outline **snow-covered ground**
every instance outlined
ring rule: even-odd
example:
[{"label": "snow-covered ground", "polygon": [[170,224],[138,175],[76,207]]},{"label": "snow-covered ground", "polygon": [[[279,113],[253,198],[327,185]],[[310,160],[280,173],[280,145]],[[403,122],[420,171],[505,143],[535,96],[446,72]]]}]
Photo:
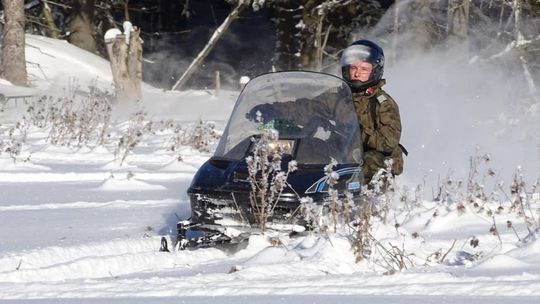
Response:
[{"label": "snow-covered ground", "polygon": [[[186,145],[175,151],[170,150],[172,129],[145,136],[121,166],[115,156],[115,143],[94,147],[61,147],[48,144],[49,129],[30,127],[26,141],[15,163],[7,152],[0,155],[0,299],[5,302],[32,303],[344,303],[540,303],[540,243],[537,232],[528,230],[523,214],[511,207],[512,194],[507,184],[496,191],[486,188],[497,184],[480,172],[476,178],[493,197],[460,207],[464,187],[456,181],[444,183],[448,194],[439,201],[432,201],[431,188],[414,191],[413,186],[422,183],[422,175],[410,175],[402,180],[387,224],[380,218],[374,219],[373,234],[380,244],[369,259],[357,263],[347,233],[342,232],[294,238],[280,236],[280,245],[271,244],[264,235],[254,235],[245,249],[231,253],[212,248],[168,253],[158,252],[160,236],[173,233],[178,218],[186,218],[190,213],[186,190],[197,169],[211,154]],[[0,82],[0,91],[8,97],[21,93],[44,94],[61,92],[75,82],[79,84],[80,96],[84,96],[89,83],[105,88],[110,87],[110,70],[106,61],[63,42],[29,35],[27,52],[33,88],[28,90]],[[189,129],[198,119],[213,122],[222,130],[238,92],[223,91],[217,96],[211,91],[168,92],[145,85],[143,102],[136,106],[148,112],[148,118],[155,121],[171,119]],[[25,109],[24,101],[10,99],[4,112],[0,114],[0,140],[9,140],[9,132]],[[533,194],[529,183],[526,202],[530,209],[524,211],[533,229],[540,226],[540,189]],[[391,275],[384,274],[390,270],[382,248],[401,251],[405,268]],[[126,121],[116,120],[115,130],[126,129]],[[419,153],[414,145],[410,153]]]}]

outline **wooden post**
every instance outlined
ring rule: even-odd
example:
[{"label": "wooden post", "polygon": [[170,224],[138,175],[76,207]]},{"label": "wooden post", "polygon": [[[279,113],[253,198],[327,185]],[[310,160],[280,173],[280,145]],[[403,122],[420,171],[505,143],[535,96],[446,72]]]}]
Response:
[{"label": "wooden post", "polygon": [[218,96],[221,87],[220,72],[218,69],[215,73],[215,86],[216,84],[215,91],[215,95]]},{"label": "wooden post", "polygon": [[125,33],[111,37],[106,37],[105,41],[111,65],[117,100],[133,102],[141,98],[142,66],[142,45],[139,36],[140,30],[134,26],[134,30],[129,33],[129,40],[127,41]]}]

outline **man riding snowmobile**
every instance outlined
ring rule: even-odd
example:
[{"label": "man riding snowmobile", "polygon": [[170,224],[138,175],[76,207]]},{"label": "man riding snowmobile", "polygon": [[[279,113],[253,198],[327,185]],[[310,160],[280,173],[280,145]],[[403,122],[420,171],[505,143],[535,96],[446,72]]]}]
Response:
[{"label": "man riding snowmobile", "polygon": [[[213,156],[199,168],[187,192],[191,203],[191,219],[178,222],[176,248],[196,248],[228,243],[239,243],[248,234],[259,226],[260,202],[252,200],[254,185],[258,178],[272,182],[272,176],[262,175],[277,170],[273,165],[254,173],[249,168],[247,157],[256,158],[256,151],[268,151],[272,157],[275,149],[281,151],[281,172],[287,169],[290,162],[294,161],[296,170],[287,175],[287,186],[277,193],[265,221],[275,229],[291,229],[308,228],[310,224],[300,210],[302,198],[310,198],[314,204],[322,205],[327,201],[330,187],[355,202],[360,200],[362,181],[362,143],[360,127],[352,100],[352,94],[348,85],[341,78],[327,74],[303,71],[285,71],[261,75],[251,80],[242,91],[234,107],[233,111]],[[333,170],[338,180],[336,184],[330,184],[329,178],[324,169],[329,163],[333,163]],[[257,141],[269,130],[278,136],[273,142]],[[166,239],[162,247],[166,250]],[[262,148],[256,148],[262,143]]]},{"label": "man riding snowmobile", "polygon": [[[177,248],[194,248],[241,241],[257,225],[256,210],[261,207],[251,200],[254,179],[260,172],[250,175],[246,159],[254,153],[258,138],[264,130],[275,130],[279,135],[276,142],[267,144],[266,149],[271,150],[273,145],[281,147],[283,154],[281,167],[286,169],[288,161],[295,160],[298,169],[287,176],[287,188],[280,192],[267,220],[273,227],[310,226],[298,211],[303,198],[310,198],[317,204],[324,204],[327,200],[330,187],[342,194],[347,192],[354,203],[360,203],[363,184],[367,184],[380,169],[386,168],[385,160],[393,160],[391,175],[397,175],[403,171],[402,149],[399,143],[401,128],[398,105],[381,87],[385,84],[382,79],[384,60],[382,49],[372,42],[363,39],[354,43],[343,52],[341,63],[343,79],[327,74],[302,71],[291,71],[265,74],[252,79],[241,92],[214,155],[199,169],[187,191],[191,201],[191,219],[178,222]],[[331,186],[324,169],[331,162],[335,164],[333,170],[338,178],[338,183]],[[190,233],[202,235],[190,238]]]},{"label": "man riding snowmobile", "polygon": [[392,160],[391,172],[392,176],[401,174],[403,170],[403,162],[402,153],[408,154],[406,150],[399,144],[402,130],[398,105],[382,87],[386,82],[382,79],[385,59],[382,48],[370,40],[358,40],[344,50],[341,57],[341,64],[342,76],[351,89],[358,119],[362,127],[362,135],[364,152],[363,156],[364,184],[368,184],[376,173],[381,169],[387,169],[386,160]]}]

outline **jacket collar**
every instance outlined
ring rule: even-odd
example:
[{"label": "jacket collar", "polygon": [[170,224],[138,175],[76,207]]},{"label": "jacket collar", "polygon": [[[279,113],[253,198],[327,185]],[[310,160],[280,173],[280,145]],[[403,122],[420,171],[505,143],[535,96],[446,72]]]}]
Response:
[{"label": "jacket collar", "polygon": [[378,83],[373,86],[370,87],[364,91],[357,92],[353,91],[353,95],[367,96],[370,97],[374,95],[380,91],[383,85],[384,86],[386,84],[386,80],[385,79],[381,79]]}]

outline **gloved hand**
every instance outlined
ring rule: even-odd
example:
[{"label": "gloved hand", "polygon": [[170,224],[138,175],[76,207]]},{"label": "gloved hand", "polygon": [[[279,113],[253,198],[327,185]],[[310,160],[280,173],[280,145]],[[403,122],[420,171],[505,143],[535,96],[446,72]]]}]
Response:
[{"label": "gloved hand", "polygon": [[372,128],[367,127],[363,127],[362,130],[362,139],[364,143],[364,145],[370,148],[375,149],[376,149],[375,142],[375,130]]},{"label": "gloved hand", "polygon": [[251,120],[252,121],[256,121],[257,119],[257,112],[260,112],[260,114],[263,119],[263,121],[267,121],[271,118],[273,118],[277,117],[278,113],[274,106],[270,104],[261,104],[254,107],[245,115],[247,119]]}]

